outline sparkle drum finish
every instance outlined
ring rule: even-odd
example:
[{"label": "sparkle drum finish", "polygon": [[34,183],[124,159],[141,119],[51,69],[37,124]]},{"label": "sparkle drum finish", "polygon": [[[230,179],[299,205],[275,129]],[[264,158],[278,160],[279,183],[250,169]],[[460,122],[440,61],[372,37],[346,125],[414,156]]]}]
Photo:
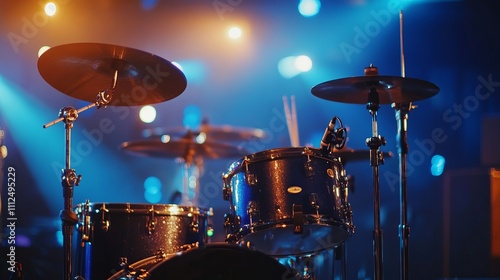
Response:
[{"label": "sparkle drum finish", "polygon": [[209,219],[212,215],[210,211],[189,206],[181,206],[172,204],[84,203],[77,206],[75,212],[79,218],[74,263],[75,275],[83,277],[87,280],[106,279],[122,269],[121,265],[127,265],[158,254],[172,254],[191,247],[202,246],[208,243],[208,238],[206,232],[209,225]]},{"label": "sparkle drum finish", "polygon": [[230,243],[245,243],[250,247],[272,256],[284,256],[308,254],[335,247],[341,244],[353,234],[352,212],[347,201],[348,193],[348,181],[344,168],[340,161],[317,149],[306,147],[293,147],[268,150],[249,155],[233,163],[223,177],[223,196],[230,204],[230,211],[225,217],[226,241]]}]

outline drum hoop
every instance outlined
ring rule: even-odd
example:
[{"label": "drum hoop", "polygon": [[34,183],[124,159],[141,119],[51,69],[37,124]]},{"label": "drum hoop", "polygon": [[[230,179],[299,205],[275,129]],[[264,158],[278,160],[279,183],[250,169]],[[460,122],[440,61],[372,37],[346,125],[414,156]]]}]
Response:
[{"label": "drum hoop", "polygon": [[[141,214],[148,214],[151,210],[155,211],[155,214],[160,215],[178,216],[197,215],[203,217],[207,215],[211,215],[211,211],[207,209],[195,207],[196,206],[188,206],[172,204],[151,204],[129,203],[118,203],[94,202],[89,204],[90,212],[98,212],[100,207],[104,205],[109,212],[116,213]],[[83,209],[86,203],[77,204],[77,208],[81,207]]]}]

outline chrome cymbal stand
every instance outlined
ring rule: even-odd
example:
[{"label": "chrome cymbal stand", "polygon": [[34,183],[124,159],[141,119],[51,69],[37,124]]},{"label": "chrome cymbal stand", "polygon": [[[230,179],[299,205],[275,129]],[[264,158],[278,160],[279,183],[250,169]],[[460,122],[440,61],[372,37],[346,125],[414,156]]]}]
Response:
[{"label": "chrome cymbal stand", "polygon": [[386,145],[386,139],[378,134],[377,113],[380,106],[379,101],[379,96],[374,83],[374,85],[370,85],[370,90],[368,94],[368,101],[366,107],[370,113],[372,118],[372,137],[366,139],[366,143],[370,150],[370,164],[372,168],[374,196],[374,219],[373,242],[374,266],[374,279],[378,280],[382,279],[383,271],[382,235],[382,231],[380,227],[380,199],[379,176],[379,164],[383,164],[382,154],[379,150],[381,145]]},{"label": "chrome cymbal stand", "polygon": [[62,170],[62,176],[61,181],[63,189],[64,207],[60,212],[60,217],[62,221],[63,240],[64,260],[64,280],[72,280],[72,239],[74,227],[78,222],[78,217],[73,211],[73,199],[74,187],[79,185],[82,175],[76,175],[76,171],[70,167],[71,135],[71,129],[73,128],[73,124],[78,117],[78,114],[88,109],[95,107],[100,108],[105,107],[109,104],[116,85],[117,72],[116,71],[112,89],[110,92],[106,91],[99,92],[96,99],[96,102],[79,109],[78,110],[72,107],[64,107],[60,110],[58,119],[44,125],[43,127],[47,128],[62,121],[65,123],[65,169]]}]

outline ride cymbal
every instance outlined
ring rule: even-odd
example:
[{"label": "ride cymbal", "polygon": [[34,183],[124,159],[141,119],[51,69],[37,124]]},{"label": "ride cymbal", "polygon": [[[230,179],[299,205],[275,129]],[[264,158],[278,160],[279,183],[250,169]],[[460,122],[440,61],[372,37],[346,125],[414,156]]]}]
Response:
[{"label": "ride cymbal", "polygon": [[376,75],[372,76],[366,76],[352,77],[333,80],[318,84],[311,89],[312,94],[323,99],[345,103],[364,104],[368,103],[368,94],[371,88],[375,88],[378,93],[379,99],[379,104],[386,104],[411,102],[428,98],[433,96],[438,93],[439,89],[435,84],[422,80],[411,78],[392,76],[381,76]]},{"label": "ride cymbal", "polygon": [[113,45],[96,43],[73,43],[53,47],[44,52],[40,57],[37,64],[39,72],[46,82],[59,91],[72,97],[91,102],[96,102],[96,96],[101,91],[115,89],[110,105],[115,106],[128,106],[154,104],[173,99],[182,93],[187,85],[187,80],[182,71],[170,62],[156,55],[131,48]]}]

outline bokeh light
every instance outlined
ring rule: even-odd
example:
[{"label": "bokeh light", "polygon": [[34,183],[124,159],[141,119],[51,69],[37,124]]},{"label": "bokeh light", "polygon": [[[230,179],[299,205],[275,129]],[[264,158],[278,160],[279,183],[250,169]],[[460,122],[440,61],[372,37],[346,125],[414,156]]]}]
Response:
[{"label": "bokeh light", "polygon": [[46,15],[50,16],[54,16],[57,10],[57,7],[55,3],[51,2],[50,2],[45,5],[44,10],[46,14]]},{"label": "bokeh light", "polygon": [[312,17],[318,14],[320,10],[321,6],[321,2],[318,0],[301,0],[298,5],[298,10],[301,15],[305,17]]},{"label": "bokeh light", "polygon": [[156,109],[152,106],[148,105],[143,107],[142,107],[139,113],[139,116],[142,122],[143,121],[145,123],[152,123],[156,118]]}]

